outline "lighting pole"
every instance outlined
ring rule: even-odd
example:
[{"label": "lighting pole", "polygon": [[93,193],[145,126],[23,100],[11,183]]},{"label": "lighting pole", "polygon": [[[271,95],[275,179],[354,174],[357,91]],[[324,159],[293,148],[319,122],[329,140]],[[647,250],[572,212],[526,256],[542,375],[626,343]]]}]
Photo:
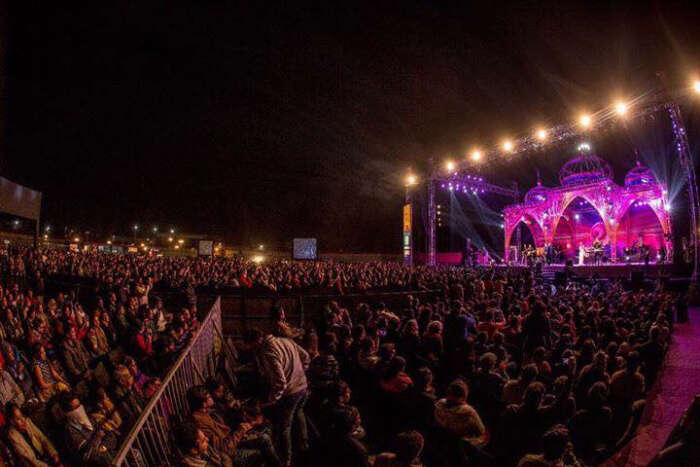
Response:
[{"label": "lighting pole", "polygon": [[403,252],[404,262],[412,266],[414,253],[412,233],[413,233],[413,214],[412,191],[413,187],[418,183],[417,177],[411,171],[405,180],[405,202],[403,210]]},{"label": "lighting pole", "polygon": [[428,246],[427,251],[428,255],[427,264],[430,266],[436,266],[436,205],[435,196],[436,172],[434,159],[430,157],[429,166],[430,175],[427,181],[428,191],[428,223],[427,240]]},{"label": "lighting pole", "polygon": [[693,267],[691,277],[692,282],[697,280],[699,252],[698,247],[698,226],[697,222],[699,201],[698,196],[698,191],[694,167],[685,128],[679,106],[675,101],[669,101],[666,107],[670,117],[674,136],[674,144],[682,167],[685,173],[688,185],[689,204],[691,221],[690,238],[693,249]]}]

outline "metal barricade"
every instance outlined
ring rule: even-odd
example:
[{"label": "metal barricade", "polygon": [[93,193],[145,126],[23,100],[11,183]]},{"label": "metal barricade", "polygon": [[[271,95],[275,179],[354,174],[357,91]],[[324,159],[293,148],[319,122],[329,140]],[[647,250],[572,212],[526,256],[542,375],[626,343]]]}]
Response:
[{"label": "metal barricade", "polygon": [[143,412],[122,443],[121,447],[112,464],[116,466],[152,466],[171,465],[178,453],[174,451],[173,430],[189,413],[187,398],[187,392],[191,387],[201,384],[216,371],[218,358],[226,346],[221,331],[221,301],[218,297],[214,304],[200,326],[199,330],[163,380],[162,385],[146,406]]}]

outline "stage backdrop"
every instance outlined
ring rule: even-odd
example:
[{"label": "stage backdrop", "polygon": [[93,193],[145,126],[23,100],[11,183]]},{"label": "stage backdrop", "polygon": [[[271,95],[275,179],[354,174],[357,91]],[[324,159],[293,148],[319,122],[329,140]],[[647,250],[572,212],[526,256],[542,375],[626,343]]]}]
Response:
[{"label": "stage backdrop", "polygon": [[5,178],[0,177],[0,211],[17,216],[37,221],[39,221],[42,193],[15,183]]}]

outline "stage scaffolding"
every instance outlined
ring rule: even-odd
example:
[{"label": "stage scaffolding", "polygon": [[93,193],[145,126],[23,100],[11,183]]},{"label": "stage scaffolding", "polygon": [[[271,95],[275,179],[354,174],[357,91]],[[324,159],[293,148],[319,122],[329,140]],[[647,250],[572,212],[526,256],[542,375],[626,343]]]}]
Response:
[{"label": "stage scaffolding", "polygon": [[[678,95],[671,96],[665,89],[639,97],[630,108],[627,120],[646,117],[664,110],[670,117],[674,139],[674,144],[688,187],[690,223],[689,234],[689,246],[692,250],[692,280],[697,280],[699,252],[698,237],[698,225],[699,197],[692,156],[679,104],[675,101]],[[455,162],[455,169],[449,172],[438,170],[431,157],[428,177],[424,184],[427,190],[427,212],[428,216],[426,229],[427,245],[427,265],[435,265],[437,256],[436,233],[436,204],[435,193],[437,185],[452,182],[455,187],[459,183],[461,188],[466,184],[468,190],[477,188],[479,193],[492,193],[512,198],[517,203],[521,194],[516,187],[509,188],[493,184],[470,172],[470,168],[465,160]],[[576,123],[558,125],[550,129],[545,143],[534,136],[527,136],[513,141],[513,150],[509,154],[513,156],[536,150],[541,150],[547,145],[572,139],[583,135]],[[596,114],[596,129],[618,123],[613,112],[608,109]],[[502,155],[502,151],[494,148],[482,152],[485,160]],[[408,249],[404,251],[408,262],[412,262],[414,255],[414,244],[412,240]],[[410,191],[419,187],[407,187],[407,205],[411,201]]]}]

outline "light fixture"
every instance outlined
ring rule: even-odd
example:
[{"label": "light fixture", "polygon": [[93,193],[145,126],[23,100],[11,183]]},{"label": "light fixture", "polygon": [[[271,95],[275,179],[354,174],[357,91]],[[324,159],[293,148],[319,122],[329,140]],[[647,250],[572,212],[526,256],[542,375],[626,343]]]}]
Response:
[{"label": "light fixture", "polygon": [[412,186],[416,184],[417,182],[417,178],[415,175],[411,174],[409,174],[406,178],[406,185],[408,186]]},{"label": "light fixture", "polygon": [[693,83],[693,89],[695,93],[700,94],[700,80],[695,80]]},{"label": "light fixture", "polygon": [[618,101],[615,105],[615,110],[618,115],[623,116],[627,113],[628,109],[628,108],[627,104],[621,101]]},{"label": "light fixture", "polygon": [[502,145],[503,149],[507,152],[511,152],[512,151],[514,147],[513,143],[509,140],[505,140]]},{"label": "light fixture", "polygon": [[471,152],[471,157],[473,161],[477,161],[481,160],[482,155],[480,150],[475,150]]},{"label": "light fixture", "polygon": [[581,126],[585,128],[589,128],[590,127],[592,123],[592,119],[590,115],[585,114],[580,117],[579,122]]},{"label": "light fixture", "polygon": [[547,131],[544,129],[540,129],[536,132],[536,136],[539,141],[545,141],[547,137]]},{"label": "light fixture", "polygon": [[455,168],[455,164],[453,161],[449,160],[445,162],[445,167],[447,171],[452,172]]}]

